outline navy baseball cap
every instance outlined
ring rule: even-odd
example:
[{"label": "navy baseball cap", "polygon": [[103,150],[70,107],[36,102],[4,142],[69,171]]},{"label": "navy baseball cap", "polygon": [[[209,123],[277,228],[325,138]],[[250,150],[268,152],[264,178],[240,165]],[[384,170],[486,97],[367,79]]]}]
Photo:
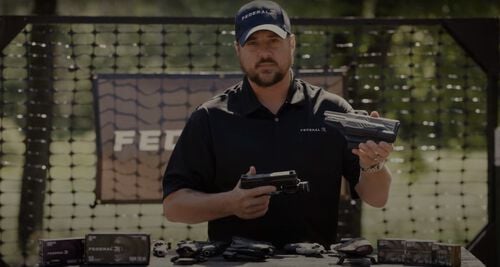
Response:
[{"label": "navy baseball cap", "polygon": [[240,45],[244,45],[250,35],[257,31],[264,30],[272,31],[284,39],[291,33],[291,29],[289,17],[283,9],[276,3],[272,1],[268,1],[256,0],[258,1],[253,1],[246,4],[240,8],[235,17],[235,27],[236,39]]}]

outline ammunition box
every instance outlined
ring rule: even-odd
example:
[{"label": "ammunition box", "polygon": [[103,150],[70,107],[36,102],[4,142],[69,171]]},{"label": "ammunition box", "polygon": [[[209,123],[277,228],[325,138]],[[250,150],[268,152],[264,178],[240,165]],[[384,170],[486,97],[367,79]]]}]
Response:
[{"label": "ammunition box", "polygon": [[434,266],[454,267],[460,267],[461,263],[461,246],[456,244],[435,243],[432,247],[433,261]]},{"label": "ammunition box", "polygon": [[89,264],[124,264],[145,265],[149,264],[150,256],[150,237],[148,234],[138,233],[92,233],[86,235],[85,242],[85,262]]},{"label": "ammunition box", "polygon": [[405,245],[405,264],[410,265],[420,265],[422,266],[427,265],[431,265],[433,261],[432,254],[432,245],[436,242],[428,240],[406,240]]},{"label": "ammunition box", "polygon": [[77,238],[71,238],[49,239],[42,239],[38,240],[39,250],[39,262],[40,266],[54,266],[77,265],[81,265],[84,261],[84,237],[79,237]]},{"label": "ammunition box", "polygon": [[379,239],[377,242],[377,250],[378,262],[383,263],[404,263],[405,259],[405,240],[401,239],[388,238],[384,239]]}]

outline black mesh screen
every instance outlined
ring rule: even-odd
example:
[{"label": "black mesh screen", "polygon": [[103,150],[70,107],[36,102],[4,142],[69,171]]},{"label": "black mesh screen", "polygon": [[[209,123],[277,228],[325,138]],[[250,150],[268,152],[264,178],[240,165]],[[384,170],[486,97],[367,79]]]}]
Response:
[{"label": "black mesh screen", "polygon": [[[92,231],[138,231],[150,233],[153,239],[163,239],[174,242],[183,239],[206,239],[206,224],[190,225],[168,223],[163,217],[161,204],[103,204],[96,201],[97,148],[92,84],[96,74],[147,74],[239,72],[239,64],[233,49],[234,34],[232,25],[224,24],[189,25],[185,24],[141,24],[139,19],[125,24],[99,23],[73,23],[29,24],[3,49],[0,60],[0,258],[8,263],[32,265],[37,259],[36,240],[42,238],[81,236]],[[486,79],[485,75],[440,25],[383,25],[355,23],[338,25],[295,25],[293,30],[298,40],[294,70],[328,70],[348,65],[346,97],[356,109],[377,110],[385,117],[401,120],[402,126],[393,154],[388,164],[393,174],[393,182],[389,202],[383,210],[363,206],[361,213],[361,234],[372,240],[383,237],[422,238],[464,244],[470,241],[487,222]],[[183,108],[192,109],[189,101],[184,101]]]}]

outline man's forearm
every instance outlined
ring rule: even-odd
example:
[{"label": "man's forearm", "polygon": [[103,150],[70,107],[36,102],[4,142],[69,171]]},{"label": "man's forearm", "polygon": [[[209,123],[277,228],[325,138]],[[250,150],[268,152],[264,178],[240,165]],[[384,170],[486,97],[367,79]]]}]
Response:
[{"label": "man's forearm", "polygon": [[224,217],[232,215],[231,198],[230,192],[226,192],[210,194],[197,191],[190,189],[181,189],[166,197],[163,202],[164,214],[169,221],[187,223],[192,224],[199,223]]},{"label": "man's forearm", "polygon": [[372,173],[361,172],[360,176],[360,180],[356,186],[356,190],[362,200],[368,204],[375,207],[383,207],[386,203],[388,199],[389,191],[392,178],[389,170],[385,165],[380,171]]}]

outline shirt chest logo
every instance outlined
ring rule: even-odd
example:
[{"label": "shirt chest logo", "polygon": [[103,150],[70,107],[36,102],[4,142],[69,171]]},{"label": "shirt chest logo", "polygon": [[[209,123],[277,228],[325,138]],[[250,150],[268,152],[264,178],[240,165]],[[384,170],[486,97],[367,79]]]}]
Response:
[{"label": "shirt chest logo", "polygon": [[301,128],[300,127],[299,132],[304,133],[317,133],[326,132],[326,127],[315,127],[311,128]]}]

